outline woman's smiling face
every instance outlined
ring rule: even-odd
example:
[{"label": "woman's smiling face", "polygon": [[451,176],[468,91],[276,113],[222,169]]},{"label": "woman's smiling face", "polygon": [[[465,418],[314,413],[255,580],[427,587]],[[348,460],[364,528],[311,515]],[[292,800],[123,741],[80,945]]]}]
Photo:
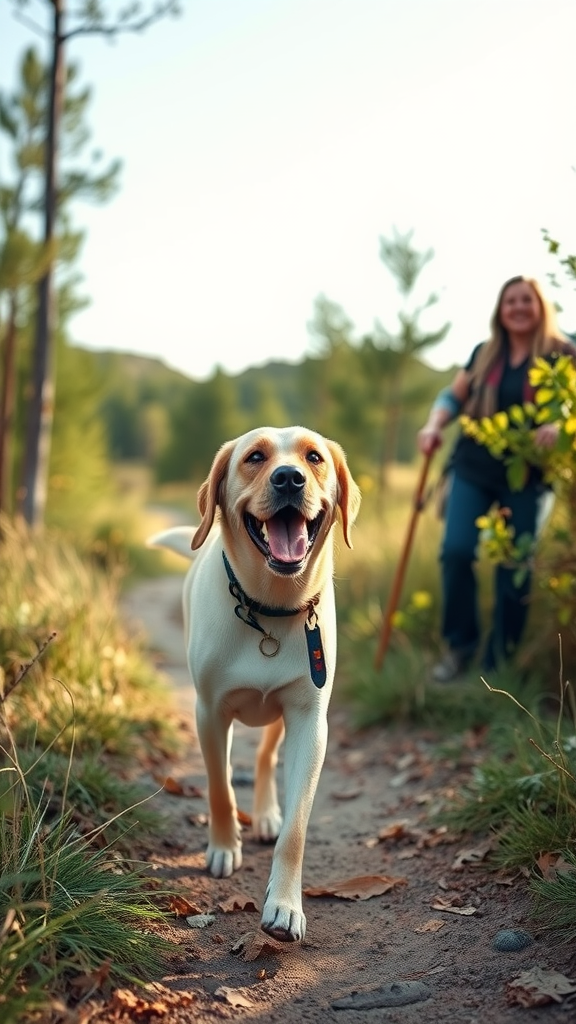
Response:
[{"label": "woman's smiling face", "polygon": [[539,299],[531,285],[525,281],[518,281],[510,284],[505,290],[500,303],[499,318],[501,325],[511,334],[523,335],[534,334],[541,322],[542,314]]}]

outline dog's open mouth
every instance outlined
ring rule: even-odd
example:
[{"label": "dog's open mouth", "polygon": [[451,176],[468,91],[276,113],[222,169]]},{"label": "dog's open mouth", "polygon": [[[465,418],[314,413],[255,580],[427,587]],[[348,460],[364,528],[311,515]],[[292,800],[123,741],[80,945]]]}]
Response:
[{"label": "dog's open mouth", "polygon": [[309,521],[294,506],[287,506],[264,522],[249,513],[245,513],[245,525],[250,538],[266,558],[271,568],[282,574],[293,574],[300,571],[315,541],[325,515],[323,511],[314,519]]}]

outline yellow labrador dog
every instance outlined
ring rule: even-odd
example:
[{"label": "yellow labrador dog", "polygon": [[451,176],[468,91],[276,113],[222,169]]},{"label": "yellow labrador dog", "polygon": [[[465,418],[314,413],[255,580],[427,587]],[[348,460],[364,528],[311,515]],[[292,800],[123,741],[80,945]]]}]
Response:
[{"label": "yellow labrador dog", "polygon": [[[241,866],[242,854],[235,796],[231,784],[230,752],[233,720],[265,728],[257,754],[253,814],[253,831],[263,842],[277,839],[262,917],[262,928],[277,939],[296,942],[304,937],[306,922],[302,907],[301,882],[305,835],[327,743],[327,710],[335,671],[336,627],[333,581],[333,530],[339,513],[345,541],[351,547],[351,529],[360,505],[360,492],[351,475],[341,446],[307,429],[296,426],[285,428],[258,428],[224,444],[215,457],[209,475],[198,492],[200,526],[170,529],[149,539],[149,546],[170,548],[192,559],[194,563],[185,580],[183,598],[188,664],[197,692],[197,729],[207,772],[210,821],[206,863],[213,876],[226,877]],[[275,775],[279,744],[285,735],[285,796],[284,821],[279,808]]]}]

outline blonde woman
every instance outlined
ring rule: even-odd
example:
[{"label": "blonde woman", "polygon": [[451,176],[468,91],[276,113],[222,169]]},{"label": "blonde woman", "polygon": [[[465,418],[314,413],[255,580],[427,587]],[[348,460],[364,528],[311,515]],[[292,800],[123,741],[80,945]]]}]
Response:
[{"label": "blonde woman", "polygon": [[[508,485],[505,464],[470,437],[461,434],[450,459],[450,484],[446,508],[445,532],[440,554],[443,592],[442,634],[446,644],[446,654],[433,670],[434,680],[448,683],[463,674],[471,664],[480,642],[475,563],[478,540],[477,518],[487,512],[495,503],[511,510],[510,521],[517,535],[535,535],[539,504],[546,490],[539,470],[534,466],[522,491],[512,491]],[[503,283],[491,321],[491,337],[476,347],[465,366],[458,371],[450,387],[443,390],[434,402],[427,421],[417,436],[420,452],[429,454],[442,444],[444,427],[461,413],[477,419],[534,398],[527,373],[537,356],[553,360],[566,351],[576,356],[576,348],[557,327],[555,313],[535,280],[518,275]],[[530,585],[529,574],[521,586],[515,584],[513,570],[497,566],[492,623],[482,662],[483,671],[492,671],[515,653],[526,623]],[[554,424],[539,425],[535,437],[537,445],[547,449],[554,445],[558,430]]]}]

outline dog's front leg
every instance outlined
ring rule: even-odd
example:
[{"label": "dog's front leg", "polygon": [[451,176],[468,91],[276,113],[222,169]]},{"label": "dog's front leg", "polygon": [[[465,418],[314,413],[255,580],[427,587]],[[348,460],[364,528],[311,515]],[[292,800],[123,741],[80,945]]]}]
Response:
[{"label": "dog's front leg", "polygon": [[278,749],[284,734],[284,723],[282,717],[265,726],[257,753],[254,797],[252,821],[254,835],[263,842],[274,842],[279,834],[282,823],[282,817],[278,801],[276,781],[276,767],[278,759]]},{"label": "dog's front leg", "polygon": [[209,842],[206,852],[206,866],[214,877],[228,877],[242,865],[242,848],[235,796],[230,780],[230,757],[233,729],[231,720],[225,720],[218,709],[207,707],[198,697],[196,712],[197,730],[207,773],[209,809]]},{"label": "dog's front leg", "polygon": [[291,709],[284,712],[286,730],[285,749],[285,809],[284,822],[275,848],[261,924],[264,931],[281,941],[299,941],[305,937],[306,921],[302,906],[302,867],[307,826],[327,745],[327,723],[325,714],[319,706],[311,710]]}]

